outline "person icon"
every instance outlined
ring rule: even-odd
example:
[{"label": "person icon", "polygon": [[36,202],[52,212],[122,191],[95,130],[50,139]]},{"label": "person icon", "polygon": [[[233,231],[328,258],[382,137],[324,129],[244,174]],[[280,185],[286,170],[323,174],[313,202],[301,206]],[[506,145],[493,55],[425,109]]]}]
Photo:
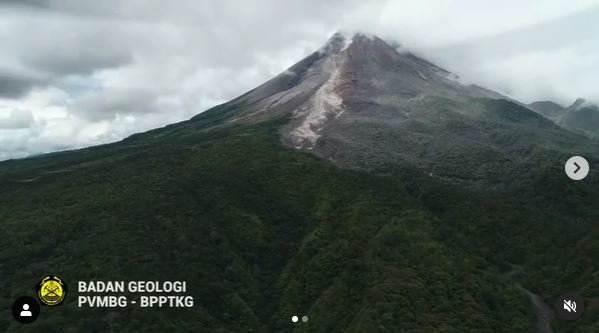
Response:
[{"label": "person icon", "polygon": [[21,313],[20,311],[20,316],[23,317],[31,317],[33,312],[29,311],[29,304],[23,304],[22,309]]},{"label": "person icon", "polygon": [[40,313],[40,307],[38,302],[34,298],[27,296],[23,296],[16,299],[13,304],[12,309],[12,313],[15,320],[23,324],[28,324],[34,322],[38,317]]}]

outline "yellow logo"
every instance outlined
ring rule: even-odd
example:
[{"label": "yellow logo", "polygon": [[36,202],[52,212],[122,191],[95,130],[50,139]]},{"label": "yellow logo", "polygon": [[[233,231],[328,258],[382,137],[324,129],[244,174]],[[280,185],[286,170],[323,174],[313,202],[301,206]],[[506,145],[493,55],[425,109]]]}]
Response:
[{"label": "yellow logo", "polygon": [[56,276],[50,275],[39,282],[36,288],[37,292],[37,296],[41,303],[48,306],[53,306],[58,305],[62,303],[66,295],[67,287],[65,283],[60,279]]}]

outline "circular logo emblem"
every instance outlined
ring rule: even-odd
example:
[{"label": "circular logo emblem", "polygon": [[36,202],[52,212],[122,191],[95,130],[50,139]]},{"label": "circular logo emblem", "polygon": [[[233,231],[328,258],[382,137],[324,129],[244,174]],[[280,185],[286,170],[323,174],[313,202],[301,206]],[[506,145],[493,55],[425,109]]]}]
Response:
[{"label": "circular logo emblem", "polygon": [[53,306],[58,305],[62,303],[66,295],[67,289],[66,284],[56,276],[50,275],[40,281],[36,288],[37,292],[37,297],[41,303],[47,306]]}]

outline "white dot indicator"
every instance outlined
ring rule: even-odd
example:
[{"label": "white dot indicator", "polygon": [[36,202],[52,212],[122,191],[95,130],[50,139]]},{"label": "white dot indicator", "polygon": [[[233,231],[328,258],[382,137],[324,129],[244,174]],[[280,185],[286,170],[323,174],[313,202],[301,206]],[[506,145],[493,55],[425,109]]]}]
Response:
[{"label": "white dot indicator", "polygon": [[299,319],[298,316],[292,316],[291,320],[295,323],[296,321],[297,323]]},{"label": "white dot indicator", "polygon": [[302,318],[302,322],[306,323],[306,321],[307,323],[309,319],[308,316],[303,316]]}]

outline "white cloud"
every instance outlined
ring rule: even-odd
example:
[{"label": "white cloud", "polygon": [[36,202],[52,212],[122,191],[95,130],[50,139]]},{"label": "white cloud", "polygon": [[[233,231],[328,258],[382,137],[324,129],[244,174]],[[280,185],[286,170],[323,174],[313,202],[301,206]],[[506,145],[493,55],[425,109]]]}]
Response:
[{"label": "white cloud", "polygon": [[259,0],[249,2],[208,0],[204,1],[184,0],[175,1],[147,0],[82,2],[77,0],[36,0],[24,4],[14,1],[0,7],[0,99],[0,118],[6,121],[0,130],[0,159],[115,141],[131,134],[188,118],[214,105],[233,98],[267,80],[318,48],[336,30],[369,32],[394,41],[457,73],[465,79],[509,94],[527,102],[537,99],[554,99],[565,104],[579,95],[599,102],[599,95],[593,83],[599,71],[599,13],[593,0],[569,1],[537,0],[470,1],[466,0],[397,1],[317,0],[291,1]]},{"label": "white cloud", "polygon": [[0,118],[0,129],[20,129],[29,128],[34,122],[33,114],[27,110],[13,109],[7,118],[3,119]]}]

